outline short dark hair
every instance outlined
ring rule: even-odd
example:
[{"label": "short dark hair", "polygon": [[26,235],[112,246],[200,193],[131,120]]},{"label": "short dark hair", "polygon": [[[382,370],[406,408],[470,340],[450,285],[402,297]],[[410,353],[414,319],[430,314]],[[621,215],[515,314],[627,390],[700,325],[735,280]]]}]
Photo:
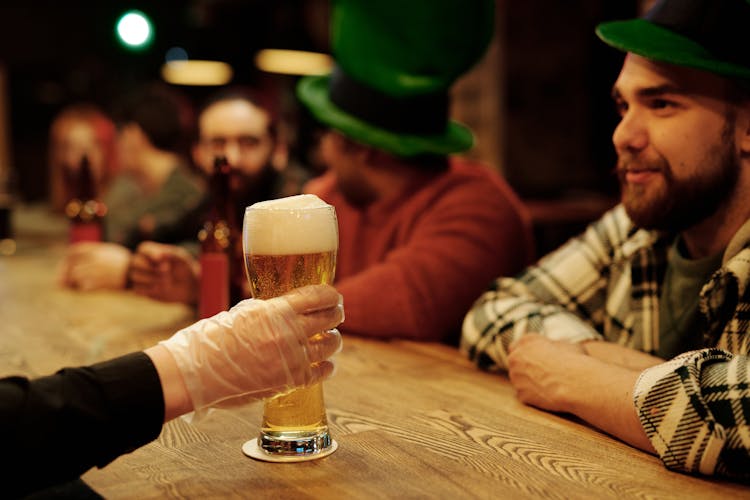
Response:
[{"label": "short dark hair", "polygon": [[173,152],[184,152],[185,141],[192,119],[192,109],[188,100],[174,89],[160,84],[149,84],[126,95],[115,108],[113,115],[119,127],[133,122],[141,128],[154,147]]},{"label": "short dark hair", "polygon": [[[279,101],[275,98],[271,92],[265,92],[251,87],[241,86],[233,86],[223,88],[210,96],[201,106],[197,115],[199,117],[210,107],[217,103],[237,100],[246,102],[253,106],[262,110],[268,114],[269,118],[268,131],[271,138],[275,141],[278,137],[281,115]],[[195,127],[195,139],[199,138],[199,120],[196,120]]]}]

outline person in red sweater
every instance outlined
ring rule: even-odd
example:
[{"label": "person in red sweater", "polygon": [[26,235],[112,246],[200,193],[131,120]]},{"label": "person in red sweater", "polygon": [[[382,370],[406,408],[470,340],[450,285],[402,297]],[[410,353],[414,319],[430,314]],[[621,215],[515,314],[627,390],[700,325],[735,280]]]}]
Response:
[{"label": "person in red sweater", "polygon": [[332,46],[337,65],[330,75],[302,78],[297,88],[298,97],[316,119],[329,128],[319,147],[328,171],[307,185],[305,191],[317,195],[336,208],[340,239],[335,285],[347,302],[347,318],[341,332],[369,337],[456,342],[464,314],[496,275],[513,275],[532,259],[530,224],[524,208],[507,183],[487,166],[448,156],[472,148],[472,131],[448,118],[449,92],[452,83],[481,57],[492,35],[494,2],[481,0],[454,0],[436,3],[430,1],[365,3],[351,0],[338,0],[332,9]]}]

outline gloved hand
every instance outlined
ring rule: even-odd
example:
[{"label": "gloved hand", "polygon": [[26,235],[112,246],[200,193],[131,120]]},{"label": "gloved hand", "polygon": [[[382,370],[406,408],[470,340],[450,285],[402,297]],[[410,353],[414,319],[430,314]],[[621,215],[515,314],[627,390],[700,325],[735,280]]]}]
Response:
[{"label": "gloved hand", "polygon": [[160,342],[172,355],[182,376],[195,410],[217,405],[226,406],[236,398],[240,401],[265,398],[296,387],[314,384],[333,373],[333,362],[327,359],[341,349],[341,335],[333,328],[344,320],[341,295],[329,285],[315,285],[297,289],[283,296],[267,300],[246,299],[229,310],[198,322],[178,332],[167,340]]}]

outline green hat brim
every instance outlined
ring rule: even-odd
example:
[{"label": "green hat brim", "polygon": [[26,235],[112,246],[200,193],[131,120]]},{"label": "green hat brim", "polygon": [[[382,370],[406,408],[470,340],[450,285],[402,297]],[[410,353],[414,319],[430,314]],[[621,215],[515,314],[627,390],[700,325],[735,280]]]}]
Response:
[{"label": "green hat brim", "polygon": [[686,37],[643,19],[635,19],[624,21],[617,21],[600,24],[596,29],[597,34],[604,42],[613,47],[620,50],[633,53],[648,59],[701,70],[733,78],[750,79],[750,68],[727,61],[719,60],[702,46],[694,41]]},{"label": "green hat brim", "polygon": [[329,75],[322,76],[309,76],[302,79],[297,86],[297,96],[319,122],[341,132],[353,140],[379,148],[395,155],[408,157],[423,154],[434,154],[443,155],[465,151],[473,146],[474,141],[472,132],[465,126],[454,121],[449,121],[444,132],[437,135],[411,135],[392,132],[372,125],[343,111],[330,101],[328,90]]}]

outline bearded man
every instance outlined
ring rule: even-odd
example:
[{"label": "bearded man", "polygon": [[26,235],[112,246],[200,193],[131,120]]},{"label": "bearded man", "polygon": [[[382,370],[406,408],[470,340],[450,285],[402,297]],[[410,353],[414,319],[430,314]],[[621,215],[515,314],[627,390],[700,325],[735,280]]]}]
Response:
[{"label": "bearded man", "polygon": [[[235,219],[241,225],[245,207],[259,201],[298,194],[309,177],[305,170],[289,160],[288,145],[284,136],[278,103],[266,94],[250,88],[232,87],[220,91],[209,98],[200,111],[197,122],[197,136],[192,149],[192,156],[196,165],[209,177],[217,157],[225,157],[230,167],[230,188],[234,202]],[[128,276],[135,292],[158,300],[191,304],[197,304],[201,268],[195,257],[197,240],[179,246],[162,244],[150,241],[140,243],[130,261]],[[231,304],[249,296],[244,272],[232,272]],[[241,270],[242,255],[233,255],[236,270]]]},{"label": "bearded man", "polygon": [[[208,178],[212,172],[215,158],[220,156],[226,158],[231,168],[230,186],[235,204],[236,220],[241,223],[245,207],[258,201],[299,194],[309,175],[302,167],[291,161],[276,101],[262,92],[243,87],[231,87],[219,91],[208,98],[198,114],[196,135],[192,148],[192,157],[195,164]],[[194,255],[198,253],[198,224],[192,224],[184,231],[195,236],[178,244],[166,244],[153,241],[144,241],[132,252],[120,245],[108,243],[104,249],[93,256],[91,246],[81,245],[69,253],[61,273],[67,277],[75,275],[77,287],[84,290],[132,288],[135,292],[158,300],[194,304],[198,301],[200,266]],[[242,272],[232,278],[237,282],[233,289],[232,304],[245,297],[241,290],[246,281]],[[211,203],[208,196],[197,211],[204,212]],[[202,217],[197,216],[194,221],[199,223]]]},{"label": "bearded man", "polygon": [[750,20],[750,3],[744,0],[662,0],[644,18],[599,25],[597,35],[608,44],[627,53],[612,94],[621,118],[612,138],[619,159],[616,171],[622,187],[622,202],[585,231],[514,278],[500,278],[475,304],[464,320],[461,349],[483,369],[506,371],[522,402],[550,411],[570,413],[634,446],[659,455],[666,466],[677,471],[750,479],[750,406],[748,349],[750,345],[750,62],[743,33]]}]

